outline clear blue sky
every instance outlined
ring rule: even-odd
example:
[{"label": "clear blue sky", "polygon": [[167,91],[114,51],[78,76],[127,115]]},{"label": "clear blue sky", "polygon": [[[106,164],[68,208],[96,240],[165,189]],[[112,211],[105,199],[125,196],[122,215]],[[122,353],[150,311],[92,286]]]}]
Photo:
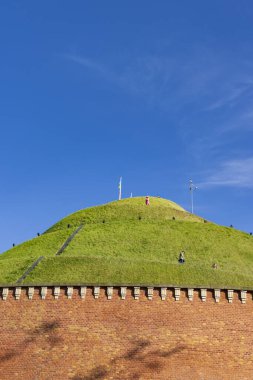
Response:
[{"label": "clear blue sky", "polygon": [[188,182],[191,177],[199,187],[195,194],[197,214],[221,224],[234,226],[248,232],[253,231],[253,143],[253,0],[171,1],[102,1],[67,0],[22,1],[2,0],[0,6],[0,125],[1,129],[0,170],[1,175],[0,198],[0,251],[34,236],[64,216],[79,209],[117,199],[118,178],[123,175],[123,196],[136,195],[158,195],[172,200],[190,209]]}]

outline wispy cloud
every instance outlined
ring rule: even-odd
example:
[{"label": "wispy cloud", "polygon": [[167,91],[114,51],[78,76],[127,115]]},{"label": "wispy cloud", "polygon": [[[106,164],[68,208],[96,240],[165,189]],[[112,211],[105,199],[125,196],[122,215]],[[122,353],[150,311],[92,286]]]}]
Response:
[{"label": "wispy cloud", "polygon": [[174,55],[158,55],[134,56],[130,55],[123,57],[114,57],[112,61],[100,62],[90,58],[75,54],[63,56],[69,61],[82,66],[86,71],[90,72],[117,88],[153,108],[158,108],[163,111],[167,118],[171,118],[176,121],[177,129],[177,134],[191,156],[198,160],[202,157],[209,155],[215,158],[222,153],[222,147],[229,142],[231,145],[236,142],[238,131],[242,139],[242,131],[247,132],[253,131],[253,69],[243,61],[239,61],[231,59],[223,53],[199,47],[191,51]]},{"label": "wispy cloud", "polygon": [[245,159],[231,160],[225,162],[220,165],[214,172],[209,174],[206,178],[199,186],[203,188],[205,187],[218,186],[226,186],[246,188],[253,188],[253,156]]},{"label": "wispy cloud", "polygon": [[106,80],[120,83],[120,77],[119,77],[105,66],[105,65],[98,63],[91,59],[90,58],[82,57],[75,55],[64,55],[64,57],[70,61],[71,61],[84,67],[85,68],[95,72],[96,73],[101,76]]},{"label": "wispy cloud", "polygon": [[228,65],[226,59],[220,54],[213,53],[204,49],[197,49],[199,50],[184,55],[178,56],[162,55],[164,56],[152,55],[130,58],[130,56],[123,60],[119,57],[113,60],[113,66],[98,62],[90,58],[81,56],[74,54],[64,55],[65,59],[83,66],[83,67],[96,73],[106,80],[114,83],[127,91],[140,95],[148,101],[163,107],[173,106],[173,109],[180,110],[185,105],[190,104],[199,111],[214,111],[224,107],[234,107],[240,100],[253,94],[253,72],[245,72],[242,64],[240,68],[235,68],[232,64]]},{"label": "wispy cloud", "polygon": [[129,59],[124,62],[116,63],[113,68],[89,58],[76,55],[63,55],[66,59],[82,66],[87,69],[92,71],[103,77],[106,81],[110,81],[128,91],[131,91],[142,96],[148,101],[152,100],[160,105],[177,104],[183,104],[188,102],[196,101],[201,93],[206,91],[210,82],[217,76],[216,71],[212,68],[208,68],[200,70],[199,63],[187,62],[181,57],[179,60],[168,56],[152,56],[136,57],[133,59]]},{"label": "wispy cloud", "polygon": [[141,95],[145,97],[149,100],[152,98],[161,99],[156,97],[156,95],[164,90],[171,75],[171,63],[169,59],[165,58],[156,57],[136,58],[132,61],[118,65],[116,69],[104,64],[99,63],[92,59],[75,55],[64,55],[65,58],[88,69],[101,76],[104,80],[109,81],[129,92]]},{"label": "wispy cloud", "polygon": [[247,104],[238,111],[233,113],[232,114],[230,118],[220,126],[220,134],[223,134],[234,131],[253,131],[253,114],[252,107],[253,109],[253,104]]},{"label": "wispy cloud", "polygon": [[220,95],[218,93],[218,98],[214,102],[209,104],[206,108],[206,110],[211,111],[224,107],[230,107],[235,106],[238,101],[244,96],[248,93],[253,90],[253,82],[250,78],[247,82],[238,84],[234,83],[235,84],[231,85],[225,90],[223,95],[219,98]]}]

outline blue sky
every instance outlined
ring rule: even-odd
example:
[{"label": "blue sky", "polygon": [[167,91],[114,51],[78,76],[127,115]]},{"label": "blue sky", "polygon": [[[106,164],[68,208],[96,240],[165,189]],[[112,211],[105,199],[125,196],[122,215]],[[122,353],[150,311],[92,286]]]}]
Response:
[{"label": "blue sky", "polygon": [[0,120],[1,136],[0,162],[1,184],[0,188],[1,230],[0,251],[34,236],[64,216],[79,209],[117,199],[118,178],[123,175],[123,196],[157,195],[173,200],[190,210],[188,182],[191,177],[199,187],[195,194],[195,213],[223,225],[232,225],[247,232],[253,231],[253,150],[252,146],[253,126],[253,4],[251,0],[214,0],[207,2],[202,0],[160,1],[71,1],[17,1],[7,0],[0,3]]}]

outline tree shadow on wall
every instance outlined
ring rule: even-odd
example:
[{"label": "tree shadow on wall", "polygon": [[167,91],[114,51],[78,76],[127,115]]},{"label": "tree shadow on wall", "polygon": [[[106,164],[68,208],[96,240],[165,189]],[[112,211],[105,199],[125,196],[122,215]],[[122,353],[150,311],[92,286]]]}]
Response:
[{"label": "tree shadow on wall", "polygon": [[117,373],[117,379],[125,380],[129,379],[134,380],[139,380],[144,372],[148,371],[149,375],[155,375],[165,367],[166,361],[174,355],[180,353],[188,347],[186,345],[180,344],[170,350],[151,350],[151,342],[147,340],[140,340],[132,344],[134,346],[124,354],[111,360],[107,366],[98,366],[92,369],[88,374],[75,376],[72,380],[102,380]]},{"label": "tree shadow on wall", "polygon": [[40,325],[28,333],[28,337],[19,343],[17,345],[14,349],[7,350],[6,352],[0,354],[0,363],[3,363],[13,359],[16,357],[24,354],[31,344],[36,343],[39,339],[43,339],[44,344],[46,344],[49,349],[52,348],[61,343],[62,339],[59,337],[57,329],[60,325],[57,320],[50,322],[44,322]]}]

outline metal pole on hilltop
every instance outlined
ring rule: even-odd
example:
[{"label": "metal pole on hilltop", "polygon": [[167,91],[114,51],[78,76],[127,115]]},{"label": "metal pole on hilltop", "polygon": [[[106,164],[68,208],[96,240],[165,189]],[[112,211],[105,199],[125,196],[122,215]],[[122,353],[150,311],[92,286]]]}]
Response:
[{"label": "metal pole on hilltop", "polygon": [[119,185],[118,189],[119,187],[119,200],[121,200],[122,196],[122,177],[120,177]]},{"label": "metal pole on hilltop", "polygon": [[194,185],[192,180],[190,180],[189,183],[189,187],[191,199],[191,211],[192,215],[194,211],[194,190],[198,189],[196,188],[198,187]]}]

